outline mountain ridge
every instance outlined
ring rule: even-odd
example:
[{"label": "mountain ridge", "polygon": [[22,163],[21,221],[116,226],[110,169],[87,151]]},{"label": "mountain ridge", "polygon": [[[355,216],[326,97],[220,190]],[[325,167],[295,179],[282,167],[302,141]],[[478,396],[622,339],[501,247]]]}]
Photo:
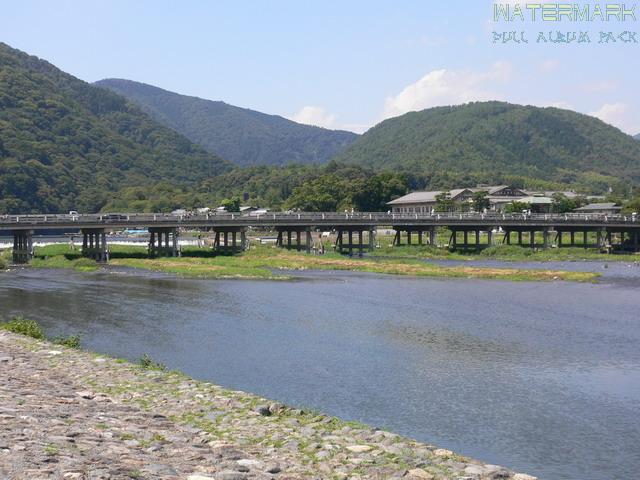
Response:
[{"label": "mountain ridge", "polygon": [[139,185],[166,180],[178,183],[193,182],[228,170],[232,167],[227,161],[207,152],[177,133],[157,123],[123,97],[87,83],[59,69],[47,61],[0,43],[0,213],[30,212],[45,213],[73,210],[98,211],[110,196],[126,185]]},{"label": "mountain ridge", "polygon": [[155,86],[130,80],[110,78],[97,81],[94,85],[113,91],[126,97],[157,121],[185,136],[208,151],[219,155],[241,166],[266,165],[284,165],[293,163],[310,164],[324,164],[357,138],[357,134],[341,130],[330,130],[314,126],[300,124],[278,115],[272,115],[218,101],[204,99],[172,92]]},{"label": "mountain ridge", "polygon": [[356,164],[374,168],[394,168],[442,175],[447,172],[457,175],[463,172],[492,182],[492,172],[566,183],[578,181],[601,181],[600,189],[606,189],[608,181],[619,179],[640,183],[640,145],[628,135],[598,119],[567,110],[518,105],[494,101],[473,103],[449,107],[439,107],[409,113],[383,121],[365,133],[343,152],[335,157],[336,161]]}]

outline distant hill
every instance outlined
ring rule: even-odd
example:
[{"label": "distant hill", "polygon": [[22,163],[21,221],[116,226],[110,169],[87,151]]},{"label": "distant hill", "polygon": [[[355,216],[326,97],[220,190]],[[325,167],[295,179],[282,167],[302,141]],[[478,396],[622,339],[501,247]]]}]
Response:
[{"label": "distant hill", "polygon": [[325,163],[355,140],[358,136],[351,132],[331,130],[297,123],[284,118],[230,105],[220,101],[213,101],[174,93],[150,85],[122,79],[104,79],[94,84],[125,96],[162,124],[173,129],[206,149],[241,166],[262,165],[282,165],[294,163],[309,164]]},{"label": "distant hill", "polygon": [[91,85],[63,72],[49,63],[0,43],[0,213],[15,212],[59,212],[73,209],[86,212],[99,210],[113,192],[123,187],[168,180],[174,183],[197,181],[231,169],[229,163],[197,146],[181,135],[159,124],[120,95]]},{"label": "distant hill", "polygon": [[384,121],[367,132],[342,153],[336,156],[336,160],[378,168],[391,168],[439,174],[450,172],[455,175],[476,174],[487,181],[507,175],[517,175],[530,178],[566,183],[602,181],[601,189],[611,178],[640,183],[640,144],[619,130],[595,118],[566,110],[515,105],[501,102],[480,102],[460,106],[435,108],[410,113]]},{"label": "distant hill", "polygon": [[635,134],[634,139],[640,141],[640,134],[636,135]]}]

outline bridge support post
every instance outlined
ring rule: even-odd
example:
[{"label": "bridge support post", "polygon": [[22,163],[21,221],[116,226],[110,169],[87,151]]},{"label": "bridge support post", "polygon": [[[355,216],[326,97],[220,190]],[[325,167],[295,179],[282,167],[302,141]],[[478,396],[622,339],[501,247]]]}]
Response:
[{"label": "bridge support post", "polygon": [[429,231],[429,244],[432,246],[436,246],[437,242],[437,231],[435,227],[432,227]]},{"label": "bridge support post", "polygon": [[83,243],[81,252],[83,257],[89,258],[94,260],[97,262],[107,262],[109,258],[109,254],[106,233],[104,228],[95,228],[93,229],[82,229],[81,232],[83,236]]},{"label": "bridge support post", "polygon": [[[373,250],[375,247],[375,226],[366,227],[358,226],[339,226],[335,228],[337,232],[335,247],[336,252],[343,254],[348,253],[351,257],[356,250],[359,256],[363,255],[364,251]],[[344,237],[345,233],[347,234],[348,242],[346,245],[344,242]],[[354,233],[357,233],[357,243],[354,243]],[[364,235],[365,231],[369,234],[366,240]],[[395,231],[399,234],[399,230]]]},{"label": "bridge support post", "polygon": [[180,255],[177,239],[178,235],[176,227],[149,227],[150,236],[148,249],[150,257],[175,257]]},{"label": "bridge support post", "polygon": [[[215,232],[213,250],[217,253],[230,255],[246,250],[247,246],[246,235],[246,227],[215,227]],[[280,234],[276,243],[281,244],[282,240],[282,236]]]},{"label": "bridge support post", "polygon": [[543,247],[544,249],[548,249],[549,247],[549,230],[548,228],[544,228],[543,233]]},{"label": "bridge support post", "polygon": [[32,236],[34,231],[30,230],[14,230],[13,235],[14,239],[12,255],[12,260],[14,264],[27,264],[33,257],[34,253]]},{"label": "bridge support post", "polygon": [[488,247],[489,247],[493,246],[494,242],[493,229],[491,228],[489,228],[487,232],[487,237]]},{"label": "bridge support post", "polygon": [[[278,247],[300,251],[304,251],[311,253],[312,239],[311,227],[285,226],[281,227],[277,227],[278,237],[276,244]],[[286,245],[284,244],[283,239],[286,234]],[[293,243],[293,235],[295,232],[295,243]],[[304,232],[304,243],[302,238]]]}]

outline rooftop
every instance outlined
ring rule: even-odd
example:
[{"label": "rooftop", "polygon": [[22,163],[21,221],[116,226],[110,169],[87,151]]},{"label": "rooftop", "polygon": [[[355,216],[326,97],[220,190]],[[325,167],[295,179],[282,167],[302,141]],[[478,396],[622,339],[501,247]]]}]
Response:
[{"label": "rooftop", "polygon": [[585,212],[597,210],[621,210],[623,207],[618,206],[614,203],[593,203],[582,207],[574,210],[574,211],[579,212]]}]

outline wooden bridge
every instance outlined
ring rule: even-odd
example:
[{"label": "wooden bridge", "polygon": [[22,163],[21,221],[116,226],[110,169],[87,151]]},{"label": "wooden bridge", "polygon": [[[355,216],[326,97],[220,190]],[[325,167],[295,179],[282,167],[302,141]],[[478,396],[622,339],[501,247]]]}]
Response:
[{"label": "wooden bridge", "polygon": [[[246,233],[249,228],[267,229],[278,231],[277,245],[281,247],[311,251],[311,231],[333,231],[336,235],[336,250],[342,253],[360,253],[374,248],[376,232],[379,227],[391,227],[395,232],[394,245],[436,245],[438,232],[448,231],[448,247],[455,249],[480,249],[494,244],[497,232],[503,235],[503,243],[538,248],[578,246],[640,252],[640,219],[635,215],[567,214],[436,213],[430,214],[365,213],[270,213],[259,215],[226,213],[196,215],[148,214],[35,215],[0,215],[0,231],[8,231],[14,236],[13,257],[15,263],[26,263],[33,255],[33,233],[55,230],[80,233],[83,237],[82,254],[98,261],[108,261],[107,231],[147,228],[149,232],[149,256],[177,256],[179,252],[177,240],[180,230],[200,230],[214,232],[214,250],[225,253],[236,253],[246,248]],[[483,235],[487,237],[486,243],[480,242]]]}]

